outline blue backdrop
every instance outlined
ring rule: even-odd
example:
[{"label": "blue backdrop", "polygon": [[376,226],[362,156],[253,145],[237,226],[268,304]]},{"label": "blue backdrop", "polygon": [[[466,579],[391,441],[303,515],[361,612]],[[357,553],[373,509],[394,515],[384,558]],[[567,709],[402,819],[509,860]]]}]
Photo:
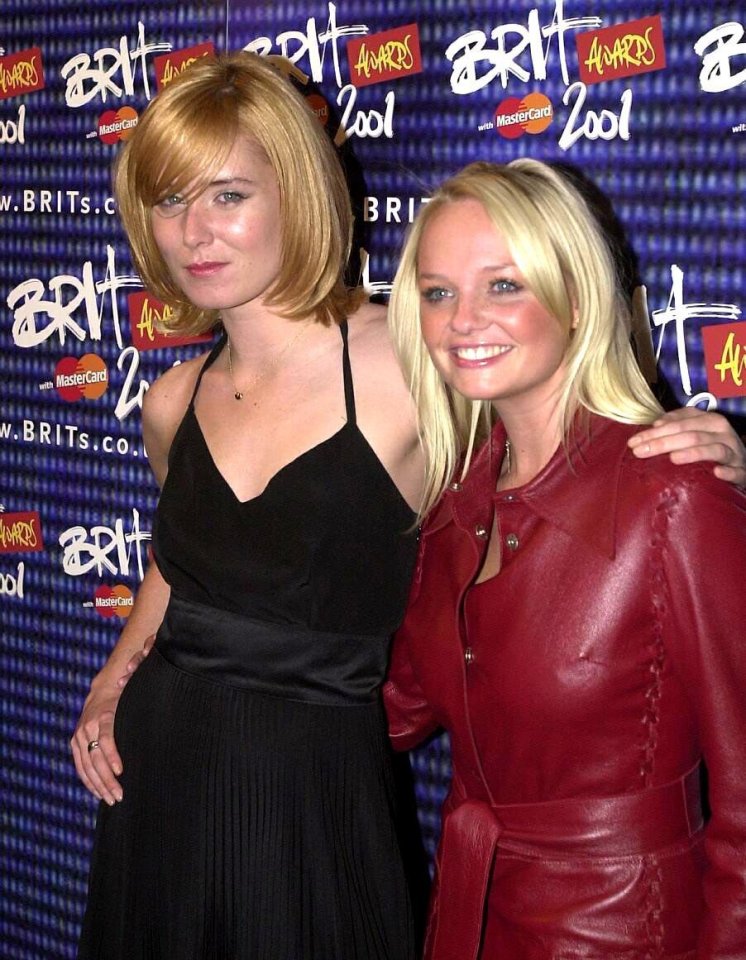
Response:
[{"label": "blue backdrop", "polygon": [[[162,343],[149,325],[155,305],[143,299],[111,201],[110,160],[161,82],[183,67],[183,52],[209,42],[218,50],[247,48],[292,59],[297,79],[343,153],[358,211],[357,256],[361,281],[373,295],[386,296],[404,229],[434,184],[471,159],[507,160],[526,155],[568,163],[592,179],[611,201],[626,237],[629,288],[634,292],[641,361],[657,364],[674,398],[746,414],[746,325],[739,315],[744,298],[746,97],[746,12],[737,3],[680,3],[676,0],[477,0],[468,4],[446,0],[182,3],[95,2],[82,8],[60,0],[6,0],[0,32],[0,673],[2,868],[0,954],[10,960],[72,957],[82,910],[95,804],[75,778],[67,743],[91,677],[113,644],[146,565],[156,488],[143,455],[139,418],[142,394],[162,370],[204,347]],[[448,776],[447,745],[440,739],[413,756],[419,811],[430,853],[437,835],[438,808]]]}]

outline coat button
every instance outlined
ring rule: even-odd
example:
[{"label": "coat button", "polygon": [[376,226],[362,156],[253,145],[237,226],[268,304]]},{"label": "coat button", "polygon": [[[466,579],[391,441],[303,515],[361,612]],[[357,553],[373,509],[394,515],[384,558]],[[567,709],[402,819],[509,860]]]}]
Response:
[{"label": "coat button", "polygon": [[462,483],[455,481],[449,484],[449,489],[454,492],[460,492],[462,489]]},{"label": "coat button", "polygon": [[475,656],[473,652],[471,647],[467,647],[464,653],[464,660],[467,665],[469,665],[474,662]]},{"label": "coat button", "polygon": [[508,534],[505,539],[507,547],[511,550],[517,550],[519,546],[519,538],[514,534]]},{"label": "coat button", "polygon": [[477,538],[482,539],[487,539],[488,533],[486,527],[478,523],[475,527],[474,532]]}]

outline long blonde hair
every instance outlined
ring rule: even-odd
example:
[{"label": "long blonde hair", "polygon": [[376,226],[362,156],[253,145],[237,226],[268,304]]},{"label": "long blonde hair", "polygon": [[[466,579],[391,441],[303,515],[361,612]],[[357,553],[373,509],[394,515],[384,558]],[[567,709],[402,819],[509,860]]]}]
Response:
[{"label": "long blonde hair", "polygon": [[217,313],[195,307],[174,282],[154,240],[151,223],[152,207],[171,194],[187,192],[194,197],[208,184],[228,156],[238,136],[243,135],[253,142],[271,165],[279,183],[282,247],[280,271],[265,300],[292,320],[311,315],[321,322],[340,321],[360,298],[345,287],[343,276],[350,250],[353,217],[345,176],[332,144],[305,99],[279,71],[263,58],[247,51],[233,54],[200,58],[162,90],[150,104],[116,162],[114,184],[120,215],[129,239],[135,264],[147,287],[175,310],[168,328],[186,333],[204,333],[216,323]]},{"label": "long blonde hair", "polygon": [[481,204],[497,230],[506,238],[516,263],[530,289],[544,307],[568,329],[577,321],[565,357],[565,378],[558,402],[565,438],[579,408],[625,423],[648,423],[659,415],[661,409],[640,372],[630,344],[631,321],[628,303],[620,288],[610,250],[596,219],[582,195],[567,178],[543,162],[522,158],[505,165],[480,162],[471,164],[443,183],[423,208],[408,233],[394,282],[389,309],[389,322],[394,345],[417,407],[419,428],[426,461],[422,516],[432,507],[450,481],[461,458],[484,434],[490,411],[488,401],[468,401],[444,383],[431,360],[420,332],[420,297],[418,287],[418,249],[426,226],[444,205],[472,198]]}]

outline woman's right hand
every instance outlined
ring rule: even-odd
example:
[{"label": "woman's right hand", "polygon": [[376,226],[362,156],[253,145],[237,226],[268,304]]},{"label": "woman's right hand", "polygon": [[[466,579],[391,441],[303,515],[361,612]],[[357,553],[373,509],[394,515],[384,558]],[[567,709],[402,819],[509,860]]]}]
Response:
[{"label": "woman's right hand", "polygon": [[71,746],[77,772],[84,785],[95,797],[112,805],[124,797],[118,778],[124,768],[115,743],[113,732],[115,713],[123,688],[151,650],[155,639],[154,633],[146,639],[141,650],[137,651],[127,662],[124,673],[113,682],[109,679],[113,671],[111,664],[102,670],[92,683],[71,741]]},{"label": "woman's right hand", "polygon": [[93,681],[71,740],[71,747],[77,772],[84,785],[96,798],[112,805],[123,798],[123,793],[117,777],[121,774],[123,766],[114,741],[113,731],[115,712],[122,690],[118,684],[108,679],[105,668]]}]

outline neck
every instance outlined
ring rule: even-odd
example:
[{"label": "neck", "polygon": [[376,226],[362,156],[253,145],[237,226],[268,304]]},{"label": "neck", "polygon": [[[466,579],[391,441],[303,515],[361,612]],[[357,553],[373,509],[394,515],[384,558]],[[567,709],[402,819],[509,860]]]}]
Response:
[{"label": "neck", "polygon": [[554,409],[550,417],[547,417],[545,408],[540,411],[504,409],[502,404],[494,406],[506,430],[510,455],[504,458],[502,471],[498,481],[498,489],[520,486],[532,480],[548,463],[562,440],[562,426],[558,410]]},{"label": "neck", "polygon": [[228,342],[221,356],[221,368],[227,376],[228,385],[235,399],[240,401],[249,396],[254,407],[258,404],[260,396],[284,383],[284,389],[296,379],[300,370],[313,366],[319,351],[325,348],[325,340],[330,330],[309,317],[293,320],[265,312],[249,319],[244,315],[239,319],[230,315],[223,320]]},{"label": "neck", "polygon": [[315,323],[313,316],[289,319],[257,297],[254,301],[235,307],[222,310],[220,318],[230,344],[233,369],[239,376],[242,371],[250,376],[270,363],[274,364],[278,357],[291,344],[288,352],[295,353],[294,346],[290,343],[302,332],[305,351],[313,343],[319,332],[325,329],[322,324]]},{"label": "neck", "polygon": [[230,310],[221,312],[221,321],[231,345],[234,364],[246,362],[251,365],[261,361],[262,357],[269,357],[284,345],[306,322],[305,320],[290,320],[266,308],[258,309],[252,305],[252,309]]}]

